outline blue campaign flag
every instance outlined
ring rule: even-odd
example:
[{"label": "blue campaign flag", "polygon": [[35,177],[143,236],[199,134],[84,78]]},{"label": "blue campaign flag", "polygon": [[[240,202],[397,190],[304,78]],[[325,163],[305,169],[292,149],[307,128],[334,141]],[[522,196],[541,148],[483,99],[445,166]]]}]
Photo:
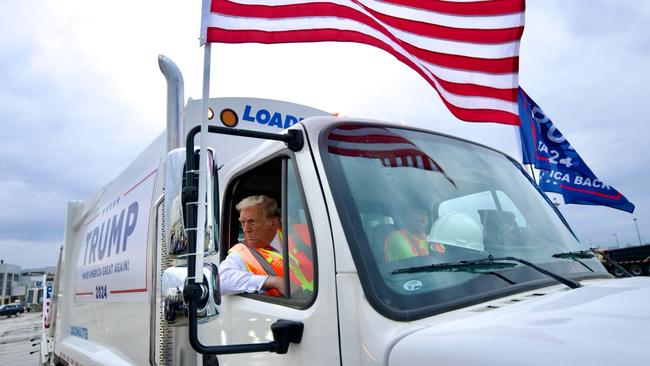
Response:
[{"label": "blue campaign flag", "polygon": [[632,213],[635,207],[621,193],[597,178],[567,140],[553,124],[536,103],[520,87],[518,92],[519,114],[521,123],[520,132],[522,147],[523,163],[533,165],[540,170],[539,185],[542,190],[561,194],[566,204],[603,205]]}]

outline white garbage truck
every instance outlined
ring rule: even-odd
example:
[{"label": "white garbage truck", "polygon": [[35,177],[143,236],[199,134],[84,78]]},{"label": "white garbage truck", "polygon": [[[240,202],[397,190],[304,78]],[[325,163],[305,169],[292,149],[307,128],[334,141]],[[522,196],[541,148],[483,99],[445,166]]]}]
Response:
[{"label": "white garbage truck", "polygon": [[[633,363],[650,357],[650,277],[614,278],[580,242],[558,210],[513,158],[481,144],[402,124],[335,116],[317,109],[279,101],[245,98],[217,98],[208,100],[208,131],[201,129],[202,100],[184,101],[182,76],[174,63],[162,55],[158,61],[168,83],[168,118],[166,131],[129,164],[118,176],[86,200],[68,203],[63,250],[53,293],[49,327],[44,330],[41,355],[43,364],[68,365],[537,365],[607,365]],[[277,297],[265,292],[221,295],[219,269],[230,248],[244,239],[235,205],[249,195],[266,195],[277,201],[281,215],[282,245],[285,293]],[[424,234],[396,249],[392,236],[412,229],[415,220]],[[294,286],[293,269],[300,268],[300,286]],[[203,152],[198,137],[206,138]]]}]

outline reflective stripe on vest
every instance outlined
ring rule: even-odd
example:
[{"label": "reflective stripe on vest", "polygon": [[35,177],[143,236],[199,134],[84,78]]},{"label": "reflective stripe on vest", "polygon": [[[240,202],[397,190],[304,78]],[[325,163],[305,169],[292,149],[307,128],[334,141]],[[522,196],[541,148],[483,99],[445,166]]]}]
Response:
[{"label": "reflective stripe on vest", "polygon": [[385,261],[389,261],[391,259],[388,257],[389,249],[389,243],[393,236],[394,235],[401,235],[405,239],[409,246],[412,256],[417,256],[422,255],[424,256],[429,254],[428,248],[427,248],[425,240],[418,239],[412,236],[404,229],[400,229],[399,231],[394,231],[390,233],[385,237],[384,245]]},{"label": "reflective stripe on vest", "polygon": [[[239,255],[244,262],[248,271],[256,275],[275,275],[281,277],[283,273],[282,256],[278,253],[272,250],[256,248],[254,249],[271,268],[276,273],[269,273],[252,252],[250,247],[240,243],[230,249],[229,253],[233,252]],[[268,295],[277,297],[281,296],[280,292],[276,289],[272,289],[265,291]]]},{"label": "reflective stripe on vest", "polygon": [[408,241],[410,245],[412,252],[414,256],[421,255],[428,255],[429,253],[428,249],[426,245],[426,241],[421,239],[417,239],[415,236],[411,235],[404,229],[400,229],[399,231]]},{"label": "reflective stripe on vest", "polygon": [[428,255],[429,251],[426,244],[426,240],[421,239],[417,239],[416,237],[411,235],[406,231],[402,229],[399,231],[408,239],[410,244],[411,244],[411,251],[415,254],[413,255],[417,256],[416,249],[419,253],[419,255]]},{"label": "reflective stripe on vest", "polygon": [[429,248],[430,248],[431,251],[435,251],[434,250],[440,253],[445,253],[445,248],[443,244],[441,243],[431,243]]},{"label": "reflective stripe on vest", "polygon": [[[288,236],[289,251],[289,257],[290,277],[291,281],[299,285],[304,290],[313,291],[313,263],[310,258],[312,256],[307,256],[304,252],[298,248],[291,235]],[[281,242],[283,240],[282,232],[279,228],[277,234]],[[306,241],[305,241],[303,246],[311,248],[311,243]],[[302,224],[294,224],[294,229],[299,225],[304,225]]]}]

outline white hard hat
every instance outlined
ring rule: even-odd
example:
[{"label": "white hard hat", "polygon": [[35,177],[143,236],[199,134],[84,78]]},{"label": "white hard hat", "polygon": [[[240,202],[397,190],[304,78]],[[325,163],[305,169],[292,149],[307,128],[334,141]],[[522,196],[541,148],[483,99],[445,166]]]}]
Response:
[{"label": "white hard hat", "polygon": [[484,250],[482,226],[467,213],[453,211],[444,215],[436,220],[433,225],[429,235],[428,240],[433,242],[462,247],[469,249],[480,251]]}]

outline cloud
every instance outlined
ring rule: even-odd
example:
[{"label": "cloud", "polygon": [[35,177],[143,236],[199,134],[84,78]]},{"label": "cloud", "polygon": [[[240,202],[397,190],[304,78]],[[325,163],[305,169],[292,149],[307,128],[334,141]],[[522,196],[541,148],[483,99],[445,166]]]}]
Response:
[{"label": "cloud", "polygon": [[6,263],[15,264],[19,265],[23,268],[37,268],[47,266],[56,266],[59,254],[59,250],[62,244],[62,241],[40,240],[2,240],[2,252],[0,252],[0,257]]},{"label": "cloud", "polygon": [[[2,124],[2,143],[0,147],[0,179],[2,186],[0,197],[4,209],[0,214],[0,240],[45,240],[56,241],[62,238],[66,201],[84,199],[117,174],[157,131],[146,131],[148,116],[123,101],[115,91],[110,75],[83,60],[83,49],[75,46],[75,33],[65,25],[63,20],[44,16],[43,12],[30,12],[41,3],[22,2],[10,12],[0,16],[3,35],[0,39],[0,70],[0,120]],[[38,29],[50,29],[46,38]]]}]

